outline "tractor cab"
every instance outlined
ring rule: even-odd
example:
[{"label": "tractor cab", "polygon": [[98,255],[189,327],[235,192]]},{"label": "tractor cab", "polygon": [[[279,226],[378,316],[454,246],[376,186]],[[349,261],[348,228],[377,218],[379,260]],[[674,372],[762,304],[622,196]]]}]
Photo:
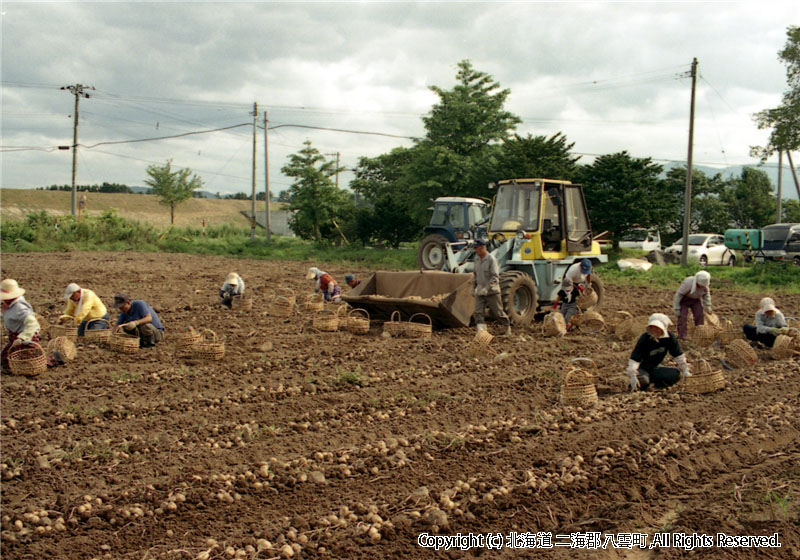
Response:
[{"label": "tractor cab", "polygon": [[485,228],[480,227],[487,221],[490,210],[489,203],[479,198],[457,197],[440,197],[435,200],[432,209],[432,215],[429,225],[424,228],[424,237],[418,248],[418,263],[420,268],[424,270],[441,270],[444,263],[444,244],[449,243],[455,244],[455,250],[465,247],[469,239],[485,236]]}]

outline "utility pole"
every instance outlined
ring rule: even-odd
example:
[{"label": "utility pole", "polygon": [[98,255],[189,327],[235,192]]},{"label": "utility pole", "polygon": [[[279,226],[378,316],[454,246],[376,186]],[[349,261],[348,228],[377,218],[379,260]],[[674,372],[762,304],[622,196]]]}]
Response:
[{"label": "utility pole", "polygon": [[781,223],[782,219],[782,150],[778,148],[778,169],[777,192],[777,208],[776,223]]},{"label": "utility pole", "polygon": [[798,182],[798,179],[791,155],[791,152],[787,150],[786,152],[790,167],[798,195],[798,199],[800,199],[800,182]]},{"label": "utility pole", "polygon": [[265,155],[264,153],[265,161],[265,214],[266,236],[266,241],[271,241],[270,220],[270,198],[269,175],[268,140],[268,121],[267,112],[265,109],[264,114],[264,147]]},{"label": "utility pole", "polygon": [[339,180],[340,158],[340,152],[335,152],[337,153],[329,153],[324,155],[331,156],[336,156],[336,166],[335,185],[338,191],[339,185]]},{"label": "utility pole", "polygon": [[71,214],[75,217],[77,213],[76,186],[76,177],[77,155],[78,139],[79,101],[80,97],[90,98],[89,94],[85,93],[85,89],[92,90],[96,88],[89,86],[84,86],[80,83],[73,86],[64,86],[59,89],[70,91],[75,97],[73,128],[72,163],[71,192]]},{"label": "utility pole", "polygon": [[698,60],[694,57],[690,73],[692,81],[689,131],[687,165],[687,174],[684,211],[685,211],[683,230],[683,238],[681,258],[681,265],[686,267],[688,252],[688,239],[690,227],[692,192],[692,173],[693,141],[696,80]]},{"label": "utility pole", "polygon": [[256,190],[256,150],[257,118],[258,114],[257,103],[254,103],[254,108],[252,113],[253,117],[253,148],[252,171],[252,182],[251,205],[251,213],[252,217],[251,222],[251,240],[255,240],[256,218],[255,208]]}]

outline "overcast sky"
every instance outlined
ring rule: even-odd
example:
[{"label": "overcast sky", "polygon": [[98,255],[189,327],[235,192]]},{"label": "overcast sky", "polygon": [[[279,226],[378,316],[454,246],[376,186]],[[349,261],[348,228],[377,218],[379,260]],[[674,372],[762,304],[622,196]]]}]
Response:
[{"label": "overcast sky", "polygon": [[[171,159],[176,166],[188,167],[202,177],[207,191],[224,193],[251,192],[253,126],[159,141],[112,143],[215,129],[252,122],[253,102],[258,102],[260,126],[266,108],[270,126],[301,125],[416,137],[424,135],[421,118],[438,99],[428,86],[453,87],[457,63],[466,58],[511,91],[506,108],[523,119],[517,132],[547,136],[562,131],[588,164],[592,155],[623,151],[660,162],[686,159],[691,81],[687,76],[693,56],[699,60],[694,159],[697,164],[720,166],[757,163],[748,155],[750,146],[764,144],[767,134],[754,126],[752,113],[778,105],[786,88],[785,68],[776,55],[786,42],[786,27],[800,24],[800,2],[546,3],[530,2],[415,3],[365,2],[146,3],[142,2],[2,2],[2,186],[26,188],[71,183],[71,153],[56,148],[72,144],[74,95],[59,88],[78,83],[96,88],[80,101],[77,184],[112,182],[143,186],[146,166]],[[277,192],[291,185],[280,169],[308,138],[324,154],[340,153],[342,166],[354,168],[360,156],[376,156],[398,146],[410,146],[412,140],[283,126],[269,131],[270,190]],[[257,130],[257,189],[264,190],[264,132]]]}]

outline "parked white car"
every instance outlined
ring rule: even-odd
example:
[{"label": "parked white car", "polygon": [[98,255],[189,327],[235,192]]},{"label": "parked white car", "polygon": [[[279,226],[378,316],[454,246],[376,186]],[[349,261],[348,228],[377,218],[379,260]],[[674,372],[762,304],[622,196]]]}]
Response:
[{"label": "parked white car", "polygon": [[[687,260],[698,262],[701,266],[714,265],[720,265],[733,266],[736,261],[736,256],[734,252],[726,247],[724,243],[724,236],[717,234],[699,233],[688,236],[688,255]],[[665,250],[666,254],[682,255],[682,239],[679,239]]]},{"label": "parked white car", "polygon": [[653,230],[649,230],[642,228],[634,228],[623,234],[620,244],[620,248],[641,250],[649,252],[656,250],[661,250],[661,243],[660,232]]}]

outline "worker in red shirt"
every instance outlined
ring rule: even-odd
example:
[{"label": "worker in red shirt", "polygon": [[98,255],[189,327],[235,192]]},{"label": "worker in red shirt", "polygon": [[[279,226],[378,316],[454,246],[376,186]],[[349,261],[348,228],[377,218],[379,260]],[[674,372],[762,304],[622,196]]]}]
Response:
[{"label": "worker in red shirt", "polygon": [[315,292],[323,293],[322,294],[326,302],[339,302],[341,298],[341,289],[331,275],[315,267],[310,267],[307,273],[306,279],[316,281]]}]

